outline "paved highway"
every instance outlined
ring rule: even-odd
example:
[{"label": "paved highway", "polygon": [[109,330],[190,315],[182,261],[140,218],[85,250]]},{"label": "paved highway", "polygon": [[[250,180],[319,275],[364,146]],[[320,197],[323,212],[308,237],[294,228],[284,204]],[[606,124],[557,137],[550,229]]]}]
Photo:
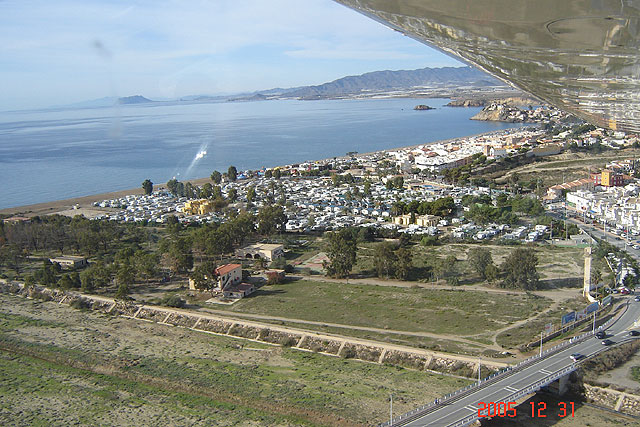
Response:
[{"label": "paved highway", "polygon": [[[631,330],[640,330],[640,302],[634,301],[633,295],[622,299],[626,304],[623,314],[616,320],[601,327],[611,342],[608,346],[602,344],[603,339],[599,339],[590,334],[548,350],[540,357],[518,365],[509,371],[457,392],[453,395],[393,419],[392,426],[402,426],[461,427],[472,423],[487,414],[489,409],[494,416],[495,408],[499,408],[508,415],[513,413],[516,409],[509,409],[509,402],[514,402],[534,392],[576,369],[580,363],[608,349],[620,344],[640,337],[629,335]],[[614,234],[602,230],[569,217],[567,221],[574,223],[595,237],[606,240],[631,254],[635,259],[640,259],[640,250],[635,250]],[[576,362],[571,356],[577,353],[580,357]],[[558,408],[549,408],[549,410],[558,410]],[[556,212],[551,216],[559,216]],[[382,425],[387,427],[390,422]],[[513,403],[512,408],[518,406]]]},{"label": "paved highway", "polygon": [[[486,381],[478,387],[462,392],[457,395],[424,409],[416,414],[406,414],[400,418],[394,419],[393,426],[421,426],[442,427],[467,425],[478,419],[480,414],[486,416],[488,403],[513,402],[534,392],[576,369],[581,362],[615,345],[637,338],[629,336],[629,331],[635,328],[640,328],[640,302],[636,302],[630,296],[623,315],[614,322],[604,326],[607,338],[614,342],[608,346],[601,344],[602,340],[590,335],[567,345],[562,348],[550,351],[541,358]],[[576,363],[570,356],[575,353],[585,356]],[[550,411],[558,408],[549,408]],[[492,405],[492,416],[494,410]]]}]

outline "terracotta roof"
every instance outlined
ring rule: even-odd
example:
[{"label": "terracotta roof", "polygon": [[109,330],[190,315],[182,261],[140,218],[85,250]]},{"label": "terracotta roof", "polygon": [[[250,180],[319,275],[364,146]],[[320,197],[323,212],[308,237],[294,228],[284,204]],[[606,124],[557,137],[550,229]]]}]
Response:
[{"label": "terracotta roof", "polygon": [[239,264],[227,264],[219,267],[215,270],[216,274],[220,275],[224,275],[228,273],[229,273],[237,268],[243,267]]}]

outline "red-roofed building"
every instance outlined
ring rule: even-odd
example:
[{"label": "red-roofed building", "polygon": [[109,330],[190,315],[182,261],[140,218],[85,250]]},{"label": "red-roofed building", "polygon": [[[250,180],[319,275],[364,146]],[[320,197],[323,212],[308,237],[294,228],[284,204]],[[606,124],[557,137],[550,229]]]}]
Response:
[{"label": "red-roofed building", "polygon": [[218,277],[218,282],[220,290],[224,290],[229,287],[237,284],[241,282],[242,278],[242,264],[227,264],[216,268],[215,272]]}]

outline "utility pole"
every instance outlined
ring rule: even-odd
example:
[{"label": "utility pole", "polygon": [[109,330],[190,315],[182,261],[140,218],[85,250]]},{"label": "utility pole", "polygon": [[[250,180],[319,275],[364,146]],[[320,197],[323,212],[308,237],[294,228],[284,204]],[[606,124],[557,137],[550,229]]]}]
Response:
[{"label": "utility pole", "polygon": [[541,332],[540,349],[540,357],[542,357],[543,345],[543,332]]},{"label": "utility pole", "polygon": [[478,384],[480,384],[481,380],[481,361],[479,358],[478,365]]},{"label": "utility pole", "polygon": [[[596,312],[594,312],[593,319],[593,333],[595,333],[596,321]],[[597,287],[596,288],[597,290]]]},{"label": "utility pole", "polygon": [[393,418],[393,396],[394,395],[390,394],[390,415],[389,413],[390,419],[389,424],[390,426],[394,423],[392,422]]}]

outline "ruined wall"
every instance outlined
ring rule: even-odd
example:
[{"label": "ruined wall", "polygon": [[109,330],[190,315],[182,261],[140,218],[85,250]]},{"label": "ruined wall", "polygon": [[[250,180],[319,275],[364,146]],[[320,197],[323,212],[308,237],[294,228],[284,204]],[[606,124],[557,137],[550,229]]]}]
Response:
[{"label": "ruined wall", "polygon": [[584,394],[588,402],[635,416],[640,416],[640,396],[630,394],[611,389],[603,388],[586,384],[584,384]]}]

